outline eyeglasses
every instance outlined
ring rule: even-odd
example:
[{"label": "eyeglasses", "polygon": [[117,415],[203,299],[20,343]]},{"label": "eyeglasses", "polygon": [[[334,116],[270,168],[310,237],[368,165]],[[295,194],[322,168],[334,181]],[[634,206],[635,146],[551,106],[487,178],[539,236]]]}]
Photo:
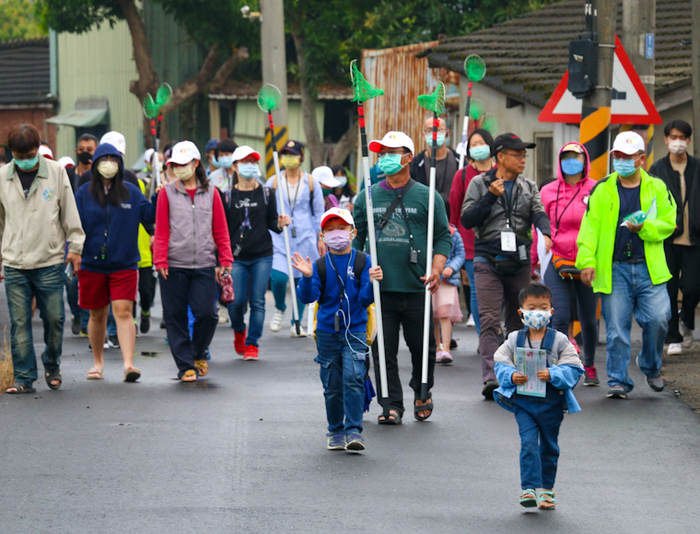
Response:
[{"label": "eyeglasses", "polygon": [[519,160],[525,160],[529,157],[527,153],[523,154],[517,153],[507,152],[503,152],[504,154],[512,157]]},{"label": "eyeglasses", "polygon": [[[427,128],[425,129],[424,130],[424,134],[431,134],[433,130],[431,129],[433,128]],[[447,129],[445,128],[438,128],[437,131],[439,133],[443,133],[443,134],[447,132]]]}]

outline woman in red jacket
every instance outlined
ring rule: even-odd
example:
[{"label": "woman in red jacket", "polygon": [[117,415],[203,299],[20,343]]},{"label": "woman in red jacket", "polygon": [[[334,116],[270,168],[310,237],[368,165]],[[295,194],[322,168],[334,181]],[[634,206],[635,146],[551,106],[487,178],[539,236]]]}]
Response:
[{"label": "woman in red jacket", "polygon": [[472,319],[478,335],[480,332],[480,328],[473,263],[474,257],[474,242],[475,236],[473,230],[464,228],[461,222],[462,205],[470,182],[472,178],[489,170],[496,166],[491,156],[491,150],[493,143],[493,137],[486,129],[477,129],[469,136],[466,149],[470,163],[456,173],[452,182],[449,199],[450,205],[450,223],[458,229],[463,241],[466,258],[464,265],[469,281],[469,293],[465,290],[465,300],[470,303],[471,318],[467,324],[471,325]]}]

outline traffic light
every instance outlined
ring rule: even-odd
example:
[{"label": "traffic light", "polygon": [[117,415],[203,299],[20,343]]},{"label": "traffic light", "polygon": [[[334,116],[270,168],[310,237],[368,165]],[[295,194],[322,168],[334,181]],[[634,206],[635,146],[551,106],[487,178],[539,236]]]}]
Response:
[{"label": "traffic light", "polygon": [[580,99],[584,97],[594,90],[597,84],[598,64],[598,42],[588,39],[581,40],[571,41],[569,47],[569,57],[568,70],[569,74],[568,83],[568,89],[575,97]]}]

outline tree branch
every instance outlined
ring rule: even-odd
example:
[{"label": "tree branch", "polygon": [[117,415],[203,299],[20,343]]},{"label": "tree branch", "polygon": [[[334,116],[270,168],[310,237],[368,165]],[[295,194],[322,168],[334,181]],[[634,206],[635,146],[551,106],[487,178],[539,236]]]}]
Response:
[{"label": "tree branch", "polygon": [[171,101],[162,111],[164,115],[178,107],[187,100],[202,91],[214,73],[218,56],[218,45],[213,45],[203,62],[199,72],[193,77],[174,89]]},{"label": "tree branch", "polygon": [[158,87],[158,76],[155,69],[149,47],[144,23],[134,0],[117,0],[125,17],[129,29],[132,42],[134,60],[139,78],[130,83],[130,91],[134,94],[141,100],[149,92],[155,92]]},{"label": "tree branch", "polygon": [[234,53],[224,62],[214,76],[210,84],[210,89],[218,89],[223,86],[237,65],[249,58],[248,47],[241,47],[234,50]]}]

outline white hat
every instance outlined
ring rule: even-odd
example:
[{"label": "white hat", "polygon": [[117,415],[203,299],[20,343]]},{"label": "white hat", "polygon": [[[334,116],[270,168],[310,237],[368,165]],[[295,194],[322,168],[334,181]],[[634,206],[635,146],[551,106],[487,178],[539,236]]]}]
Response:
[{"label": "white hat", "polygon": [[74,167],[75,163],[71,157],[65,156],[58,160],[58,163],[61,167],[66,168],[69,166]]},{"label": "white hat", "polygon": [[645,152],[645,143],[642,137],[635,132],[629,131],[618,134],[615,139],[612,150],[609,152],[621,152],[627,155],[633,155],[639,152]]},{"label": "white hat", "polygon": [[53,160],[53,153],[49,147],[43,144],[39,146],[38,153],[45,157]]},{"label": "white hat", "polygon": [[232,156],[232,160],[234,163],[245,159],[251,155],[255,157],[256,161],[259,161],[261,158],[260,154],[249,146],[245,145],[241,145],[236,148]]},{"label": "white hat", "polygon": [[147,164],[150,164],[151,162],[152,157],[154,153],[155,152],[153,148],[150,148],[146,150],[144,154],[144,159]]},{"label": "white hat", "polygon": [[322,230],[326,223],[332,219],[339,218],[348,224],[354,227],[354,220],[350,212],[347,210],[336,207],[332,207],[323,214],[322,219],[321,228]]},{"label": "white hat", "polygon": [[333,188],[340,187],[343,183],[337,179],[330,168],[326,166],[321,166],[316,168],[312,172],[312,177],[319,181],[321,185],[329,188]]},{"label": "white hat", "polygon": [[459,155],[460,155],[462,154],[467,155],[465,150],[466,144],[460,141],[455,149],[455,152]]},{"label": "white hat", "polygon": [[120,133],[116,131],[110,131],[102,136],[100,140],[100,144],[106,143],[110,144],[116,148],[123,155],[125,155],[126,146],[125,137]]},{"label": "white hat", "polygon": [[194,143],[190,141],[182,141],[173,146],[171,156],[166,163],[167,164],[173,163],[183,165],[188,163],[195,159],[199,160],[201,159],[201,155],[198,149]]},{"label": "white hat", "polygon": [[381,141],[377,140],[374,140],[369,143],[369,148],[372,152],[379,153],[383,147],[390,148],[399,148],[406,147],[411,153],[415,152],[413,140],[409,136],[402,132],[394,131],[390,131],[383,137]]}]

